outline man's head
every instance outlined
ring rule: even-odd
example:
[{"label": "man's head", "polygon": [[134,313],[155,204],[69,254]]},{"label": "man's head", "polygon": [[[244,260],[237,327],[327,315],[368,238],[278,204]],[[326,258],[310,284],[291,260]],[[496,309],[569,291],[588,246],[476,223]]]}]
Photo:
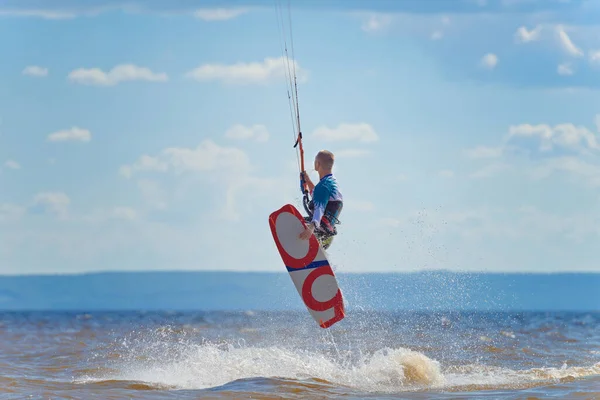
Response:
[{"label": "man's head", "polygon": [[331,173],[334,163],[334,155],[330,151],[324,150],[320,150],[315,157],[314,165],[315,169],[320,175],[325,174]]}]

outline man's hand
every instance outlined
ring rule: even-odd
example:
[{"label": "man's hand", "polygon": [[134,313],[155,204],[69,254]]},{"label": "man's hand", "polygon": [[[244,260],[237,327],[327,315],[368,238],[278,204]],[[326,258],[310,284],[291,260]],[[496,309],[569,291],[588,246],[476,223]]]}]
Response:
[{"label": "man's hand", "polygon": [[302,171],[300,175],[301,175],[301,179],[302,177],[307,184],[309,189],[309,190],[313,190],[315,185],[314,184],[311,180],[309,176],[306,172],[307,171]]},{"label": "man's hand", "polygon": [[300,239],[305,240],[309,239],[314,231],[315,227],[313,223],[310,223],[308,226],[299,236]]}]

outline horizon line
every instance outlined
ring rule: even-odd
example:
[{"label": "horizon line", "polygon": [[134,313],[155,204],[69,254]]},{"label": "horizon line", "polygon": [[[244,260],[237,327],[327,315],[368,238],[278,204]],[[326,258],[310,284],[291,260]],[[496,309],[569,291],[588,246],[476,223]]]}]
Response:
[{"label": "horizon line", "polygon": [[[287,274],[287,270],[283,269],[281,271],[261,270],[236,270],[232,269],[210,270],[173,269],[127,270],[98,270],[74,272],[52,272],[16,273],[12,274],[0,273],[0,278],[5,277],[33,277],[66,276],[77,276],[111,274],[147,274],[156,273],[160,274],[171,273],[175,274],[190,273],[216,273],[239,274]],[[399,271],[366,271],[362,272],[352,271],[344,271],[334,270],[335,275],[405,275],[434,273],[492,275],[584,275],[588,274],[600,275],[600,271],[574,270],[532,271],[526,271],[472,270],[426,269],[421,270]]]}]

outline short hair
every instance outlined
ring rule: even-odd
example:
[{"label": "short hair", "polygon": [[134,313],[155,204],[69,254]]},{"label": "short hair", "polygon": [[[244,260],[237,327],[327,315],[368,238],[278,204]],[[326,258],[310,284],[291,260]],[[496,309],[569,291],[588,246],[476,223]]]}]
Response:
[{"label": "short hair", "polygon": [[316,156],[318,160],[326,169],[330,169],[333,168],[335,158],[333,153],[327,150],[322,150],[318,152],[317,156]]}]

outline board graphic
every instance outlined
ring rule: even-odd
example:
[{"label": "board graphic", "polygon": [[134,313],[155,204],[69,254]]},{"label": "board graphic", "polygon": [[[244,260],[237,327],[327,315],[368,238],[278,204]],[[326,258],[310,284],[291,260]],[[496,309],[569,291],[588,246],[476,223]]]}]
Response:
[{"label": "board graphic", "polygon": [[297,209],[292,204],[287,204],[270,214],[269,222],[274,241],[290,276],[298,292],[311,315],[321,328],[328,328],[345,317],[343,297],[336,278],[324,252],[314,234],[307,240],[298,239],[299,235],[307,225]]}]

